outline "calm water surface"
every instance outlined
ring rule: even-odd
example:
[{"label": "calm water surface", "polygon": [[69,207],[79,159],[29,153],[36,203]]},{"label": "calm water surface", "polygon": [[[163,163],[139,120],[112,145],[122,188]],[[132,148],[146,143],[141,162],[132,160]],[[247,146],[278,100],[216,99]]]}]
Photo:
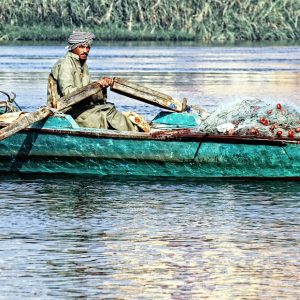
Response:
[{"label": "calm water surface", "polygon": [[[178,99],[187,98],[190,104],[199,104],[211,110],[218,105],[225,105],[230,102],[254,98],[286,102],[296,104],[300,103],[299,87],[300,83],[300,45],[284,46],[251,46],[205,47],[194,44],[155,44],[136,43],[132,44],[99,44],[92,47],[89,58],[89,67],[94,79],[104,76],[123,77],[140,83],[166,93]],[[46,91],[47,79],[50,69],[57,60],[65,54],[64,44],[54,45],[21,45],[0,45],[1,54],[0,63],[0,84],[1,90],[12,91],[16,92],[19,104],[26,110],[32,110],[46,103]],[[114,102],[122,110],[135,110],[141,112],[150,119],[155,116],[159,109],[119,95],[114,93],[109,93],[109,99]]]},{"label": "calm water surface", "polygon": [[[300,240],[299,225],[300,183],[276,181],[229,181],[170,179],[105,178],[69,176],[9,176],[2,174],[0,178],[0,299],[299,299],[300,264],[299,245]],[[205,47],[195,44],[97,44],[91,50],[89,64],[94,79],[105,75],[124,77],[147,85],[180,99],[186,96],[191,104],[200,104],[211,110],[232,101],[254,98],[300,104],[300,47],[296,45]],[[47,76],[52,65],[64,52],[63,45],[19,45],[0,45],[0,90],[16,92],[19,105],[27,110],[33,110],[45,103]],[[136,110],[150,119],[158,112],[157,108],[109,92],[109,97],[122,110]]]},{"label": "calm water surface", "polygon": [[47,299],[65,298],[100,299],[218,299],[296,299],[299,295],[299,210],[300,184],[290,182],[272,182],[176,181],[156,178],[150,180],[85,178],[79,177],[11,177],[2,176],[0,186],[1,240],[0,265],[1,296],[5,299],[22,299],[26,298]]}]

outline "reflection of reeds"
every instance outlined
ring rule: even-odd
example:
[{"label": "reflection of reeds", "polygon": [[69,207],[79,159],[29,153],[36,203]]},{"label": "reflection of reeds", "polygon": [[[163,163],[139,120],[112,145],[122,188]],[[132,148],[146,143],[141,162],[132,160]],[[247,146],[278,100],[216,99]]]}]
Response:
[{"label": "reflection of reeds", "polygon": [[153,1],[145,0],[88,0],[84,1],[72,0],[0,0],[0,39],[65,39],[72,29],[77,28],[91,30],[104,39],[191,39],[197,39],[205,41],[263,40],[295,40],[300,38],[300,28],[298,22],[300,15],[300,0],[294,0],[196,0],[157,0]]}]

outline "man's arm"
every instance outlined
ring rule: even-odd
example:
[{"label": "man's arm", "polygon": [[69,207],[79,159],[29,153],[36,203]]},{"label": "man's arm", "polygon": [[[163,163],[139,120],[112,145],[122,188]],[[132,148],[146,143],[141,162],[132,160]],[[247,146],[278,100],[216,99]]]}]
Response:
[{"label": "man's arm", "polygon": [[101,91],[93,96],[92,97],[93,100],[100,103],[106,103],[107,99],[107,87],[112,86],[113,82],[113,80],[112,78],[104,77],[100,79],[95,82],[98,83],[101,88]]},{"label": "man's arm", "polygon": [[63,62],[58,66],[57,70],[57,74],[55,74],[57,79],[57,83],[60,91],[62,95],[60,96],[66,96],[80,88],[82,87],[80,86],[76,86],[75,80],[73,76],[73,72],[74,72],[71,65],[66,61],[67,62]]}]

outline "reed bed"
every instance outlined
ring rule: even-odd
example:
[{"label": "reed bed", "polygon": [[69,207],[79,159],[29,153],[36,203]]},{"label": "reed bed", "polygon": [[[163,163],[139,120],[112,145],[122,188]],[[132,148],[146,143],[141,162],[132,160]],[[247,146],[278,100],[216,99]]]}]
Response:
[{"label": "reed bed", "polygon": [[84,1],[74,0],[0,0],[0,40],[63,40],[75,29],[88,30],[92,31],[103,40],[200,40],[206,42],[241,41],[246,40],[250,41],[279,40],[296,40],[300,38],[300,27],[298,22],[300,15],[300,0],[294,0],[154,0],[88,0]]}]

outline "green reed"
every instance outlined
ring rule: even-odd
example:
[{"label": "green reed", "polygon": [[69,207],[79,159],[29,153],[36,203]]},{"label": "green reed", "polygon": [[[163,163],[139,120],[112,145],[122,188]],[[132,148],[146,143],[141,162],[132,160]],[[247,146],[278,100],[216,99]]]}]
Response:
[{"label": "green reed", "polygon": [[235,41],[246,40],[296,40],[300,38],[300,28],[298,20],[300,16],[300,0],[294,0],[161,0],[88,0],[84,1],[74,0],[0,0],[0,40],[60,40],[65,39],[73,29],[90,30],[103,40],[199,40],[209,42]]}]

